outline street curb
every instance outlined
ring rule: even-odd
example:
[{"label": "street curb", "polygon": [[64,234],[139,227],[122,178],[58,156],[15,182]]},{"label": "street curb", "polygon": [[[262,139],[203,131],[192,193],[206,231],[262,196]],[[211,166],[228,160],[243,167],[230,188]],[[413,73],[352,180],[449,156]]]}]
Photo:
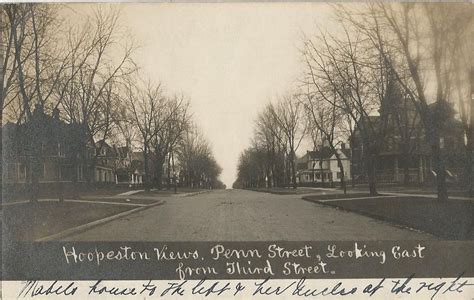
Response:
[{"label": "street curb", "polygon": [[62,238],[83,232],[92,228],[112,221],[123,217],[146,209],[164,204],[165,203],[164,199],[155,203],[145,206],[139,207],[110,216],[81,225],[61,231],[55,234],[40,238],[35,240],[35,242],[41,242],[57,240]]},{"label": "street curb", "polygon": [[354,210],[343,207],[336,204],[331,204],[331,202],[325,202],[318,200],[310,199],[306,196],[301,197],[302,200],[322,205],[326,206],[343,211],[357,214],[377,220],[399,228],[416,232],[430,235],[436,239],[440,239],[440,237],[430,232],[415,228],[410,226],[410,225],[398,223],[394,220],[385,218],[379,215]]}]

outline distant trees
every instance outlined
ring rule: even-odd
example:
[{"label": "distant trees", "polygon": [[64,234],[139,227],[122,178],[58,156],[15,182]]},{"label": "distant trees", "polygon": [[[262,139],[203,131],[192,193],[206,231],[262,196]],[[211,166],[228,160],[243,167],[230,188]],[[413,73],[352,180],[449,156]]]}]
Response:
[{"label": "distant trees", "polygon": [[296,176],[296,153],[306,132],[305,124],[301,122],[303,118],[303,110],[302,105],[298,102],[294,96],[285,96],[275,103],[269,103],[257,117],[255,134],[253,140],[253,145],[241,154],[238,165],[238,175],[236,186],[241,185],[245,187],[264,187],[287,186],[292,185],[293,189],[297,187]]},{"label": "distant trees", "polygon": [[283,140],[279,141],[284,145],[286,152],[291,185],[296,189],[297,185],[296,178],[296,152],[298,149],[305,134],[306,129],[304,121],[302,123],[303,115],[302,105],[292,96],[284,96],[275,106],[271,106],[271,112],[277,127],[283,134]]},{"label": "distant trees", "polygon": [[182,138],[176,145],[176,153],[177,155],[179,168],[181,173],[179,177],[182,182],[182,185],[194,188],[225,188],[225,186],[218,178],[222,170],[213,156],[211,148],[208,142],[199,131],[196,127],[191,125],[187,127]]},{"label": "distant trees", "polygon": [[129,119],[131,127],[132,125],[139,133],[139,142],[142,147],[144,162],[144,172],[143,183],[146,190],[150,190],[150,167],[149,169],[150,154],[152,146],[151,143],[157,131],[155,127],[158,116],[158,112],[164,108],[165,104],[165,99],[162,93],[160,85],[154,86],[149,84],[142,90],[131,82],[127,82],[125,93],[129,109],[128,113],[125,117]]},{"label": "distant trees", "polygon": [[171,184],[171,171],[172,167],[171,160],[174,159],[174,154],[177,150],[179,143],[184,137],[186,131],[190,125],[189,102],[184,98],[175,95],[166,99],[166,104],[162,109],[158,111],[154,126],[155,130],[152,140],[152,145],[155,158],[155,185],[160,188],[161,187],[163,180],[164,163],[168,163],[168,172],[167,177],[168,184]]},{"label": "distant trees", "polygon": [[[139,138],[136,142],[140,145],[143,152],[145,173],[144,180],[145,187],[148,191],[152,187],[161,188],[166,179],[167,186],[175,185],[179,179],[181,186],[208,188],[213,187],[222,187],[223,185],[218,178],[222,170],[214,158],[210,146],[203,136],[192,122],[189,110],[189,101],[182,96],[175,95],[171,96],[166,95],[161,85],[146,84],[138,85],[129,81],[125,87],[128,108],[125,113],[125,118],[129,119],[129,124],[137,129]],[[163,173],[166,165],[167,174]]]},{"label": "distant trees", "polygon": [[248,188],[269,187],[267,180],[268,180],[268,176],[266,175],[267,169],[266,161],[267,155],[264,149],[258,147],[254,145],[254,146],[246,149],[241,153],[239,158],[238,165],[238,172],[237,179],[232,187],[237,188]]},{"label": "distant trees", "polygon": [[[284,185],[287,181],[285,165],[286,165],[285,158],[287,150],[282,129],[277,123],[274,112],[274,105],[268,104],[258,116],[255,125],[255,132],[252,147],[254,151],[260,152],[264,152],[264,155],[253,154],[262,157],[261,163],[265,163],[265,167],[259,167],[264,171],[263,178],[266,182],[265,185],[269,187],[275,187]],[[247,179],[247,182],[252,181]]]}]

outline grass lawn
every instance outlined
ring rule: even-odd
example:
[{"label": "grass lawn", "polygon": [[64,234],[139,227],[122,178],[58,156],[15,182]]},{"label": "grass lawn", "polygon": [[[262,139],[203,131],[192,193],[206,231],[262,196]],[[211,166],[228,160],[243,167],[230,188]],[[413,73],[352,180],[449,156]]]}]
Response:
[{"label": "grass lawn", "polygon": [[[340,193],[322,195],[308,196],[304,197],[305,199],[315,197],[314,199],[321,200],[344,199],[353,198],[364,198],[373,197],[375,196],[371,196],[369,193],[357,192],[351,192],[346,194]],[[374,197],[379,197],[380,195],[376,196]]]},{"label": "grass lawn", "polygon": [[[172,188],[170,189],[165,189],[148,191],[144,191],[134,194],[134,196],[146,195],[148,196],[167,195],[171,195],[175,194],[174,189]],[[205,191],[209,191],[210,190],[204,189],[182,188],[178,188],[176,194],[192,193]]]},{"label": "grass lawn", "polygon": [[[122,186],[108,186],[106,187],[101,187],[85,189],[86,188],[78,188],[77,192],[77,196],[82,197],[107,196],[115,195],[137,189],[139,188],[130,188]],[[58,199],[58,193],[55,185],[48,187],[41,186],[38,195],[38,199]],[[27,201],[31,198],[26,192],[22,192],[17,194],[13,193],[4,193],[2,199],[3,203],[9,203],[19,201]],[[66,199],[70,199],[74,197],[72,189],[68,187],[64,187],[63,192],[63,197]]]},{"label": "grass lawn", "polygon": [[140,188],[135,187],[131,188],[123,186],[113,186],[109,187],[100,187],[88,190],[83,191],[79,194],[82,196],[82,195],[87,196],[109,196],[116,195],[121,193],[128,192],[134,190],[138,190],[142,188]]},{"label": "grass lawn", "polygon": [[161,199],[157,198],[141,198],[134,195],[129,195],[131,196],[115,197],[112,196],[110,197],[95,198],[91,197],[83,197],[79,200],[84,201],[89,201],[92,203],[99,201],[102,202],[121,203],[132,204],[144,204],[146,205],[155,203],[161,201]]},{"label": "grass lawn", "polygon": [[[439,203],[436,198],[416,197],[402,197],[370,198],[324,202],[320,203],[359,213],[368,216],[421,230],[427,232],[444,239],[465,240],[474,240],[474,201],[460,200],[450,200],[445,203]],[[328,200],[321,196],[309,196],[303,198],[312,201]]]},{"label": "grass lawn", "polygon": [[71,228],[123,212],[135,208],[134,206],[128,206],[87,203],[60,202],[41,202],[37,203],[25,203],[7,206],[2,209],[3,216],[4,238],[15,240],[33,240],[53,234],[57,233],[63,230]]},{"label": "grass lawn", "polygon": [[280,195],[287,195],[306,194],[320,194],[322,191],[317,190],[313,189],[297,188],[299,189],[287,188],[250,188],[248,189],[254,191],[258,192],[262,192]]}]

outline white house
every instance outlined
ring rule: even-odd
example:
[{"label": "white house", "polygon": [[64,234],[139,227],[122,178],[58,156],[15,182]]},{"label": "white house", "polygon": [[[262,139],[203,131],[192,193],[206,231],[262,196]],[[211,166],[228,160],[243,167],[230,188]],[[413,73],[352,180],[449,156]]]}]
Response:
[{"label": "white house", "polygon": [[[297,177],[300,183],[325,182],[340,182],[341,174],[335,152],[328,147],[323,147],[322,149],[314,151],[308,151],[303,157],[298,160],[298,172]],[[346,180],[350,179],[351,175],[350,170],[351,161],[350,160],[350,149],[345,148],[344,144],[342,144],[340,149],[337,149],[337,153],[339,154],[344,171],[344,175]]]}]

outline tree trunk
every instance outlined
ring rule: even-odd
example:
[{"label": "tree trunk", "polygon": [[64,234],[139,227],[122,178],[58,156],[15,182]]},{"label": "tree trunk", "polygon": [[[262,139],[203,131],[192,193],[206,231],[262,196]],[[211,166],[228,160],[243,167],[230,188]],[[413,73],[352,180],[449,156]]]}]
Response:
[{"label": "tree trunk", "polygon": [[167,172],[167,179],[168,185],[167,189],[171,189],[170,188],[172,184],[171,171],[171,151],[170,154],[168,156],[167,167],[168,165]]},{"label": "tree trunk", "polygon": [[37,156],[34,154],[32,158],[30,160],[30,188],[30,198],[31,202],[37,202],[38,200],[39,186],[39,173],[38,171],[39,165]]},{"label": "tree trunk", "polygon": [[409,171],[409,167],[411,160],[411,158],[409,150],[407,147],[409,147],[409,143],[410,143],[409,139],[404,139],[404,143],[401,145],[402,151],[403,169],[403,183],[405,186],[409,185],[410,179]]},{"label": "tree trunk", "polygon": [[407,158],[403,159],[405,160],[405,165],[403,170],[404,176],[403,184],[406,186],[409,185],[410,180],[408,179],[410,179],[409,170],[407,162]]},{"label": "tree trunk", "polygon": [[63,202],[64,201],[63,186],[61,180],[61,162],[59,157],[58,156],[57,167],[57,194],[59,202]]},{"label": "tree trunk", "polygon": [[[474,197],[474,128],[471,127],[470,130],[471,131],[469,137],[468,135],[467,143],[466,152],[468,160],[466,165],[467,181],[468,189],[469,193],[468,193],[470,197]],[[474,119],[474,116],[470,117]]]},{"label": "tree trunk", "polygon": [[291,169],[292,177],[293,189],[296,189],[297,188],[296,175],[295,161],[293,157],[292,158],[292,159],[290,163],[291,163]]},{"label": "tree trunk", "polygon": [[78,199],[78,170],[77,153],[73,153],[73,157],[71,161],[72,165],[73,172],[72,173],[72,178],[71,194],[73,199]]},{"label": "tree trunk", "polygon": [[322,185],[321,185],[324,189],[325,185],[325,181],[323,169],[323,162],[321,158],[319,162],[320,170],[321,181]]},{"label": "tree trunk", "polygon": [[148,157],[148,148],[147,143],[145,143],[144,148],[144,153],[143,151],[144,159],[144,175],[143,182],[145,190],[146,191],[150,191],[149,176]]},{"label": "tree trunk", "polygon": [[155,186],[159,189],[163,188],[162,187],[162,183],[164,172],[163,167],[166,158],[162,156],[156,157],[155,176]]},{"label": "tree trunk", "polygon": [[[467,138],[467,147],[468,166],[467,166],[469,193],[470,197],[474,197],[474,98],[471,97],[470,108],[470,122],[468,127]],[[474,72],[471,71],[471,96],[474,92]]]},{"label": "tree trunk", "polygon": [[343,189],[344,194],[347,194],[347,189],[345,179],[344,168],[342,162],[338,153],[337,154],[337,150],[334,150],[335,152],[336,157],[340,172],[340,181],[341,189]]},{"label": "tree trunk", "polygon": [[351,180],[351,184],[352,188],[355,188],[355,183],[354,172],[353,163],[354,159],[353,154],[353,149],[352,132],[349,138],[350,150],[351,155],[350,158],[350,166]]},{"label": "tree trunk", "polygon": [[376,187],[376,162],[374,161],[375,157],[375,155],[371,156],[370,156],[366,163],[369,188],[369,195],[374,196],[378,195]]},{"label": "tree trunk", "polygon": [[30,198],[31,202],[37,202],[38,198],[39,190],[39,176],[40,160],[41,142],[37,140],[40,138],[39,125],[35,121],[36,119],[30,121],[33,127],[30,131],[31,133],[30,139],[31,147],[30,151],[32,157],[28,158],[30,168],[29,172],[30,176]]},{"label": "tree trunk", "polygon": [[448,197],[446,181],[446,171],[444,162],[444,158],[442,156],[439,138],[438,138],[433,142],[432,147],[433,160],[435,164],[436,179],[437,191],[438,201],[444,202],[448,200]]},{"label": "tree trunk", "polygon": [[340,179],[341,188],[343,189],[343,193],[346,194],[347,194],[347,188],[345,180],[344,170],[343,167],[340,167],[341,176]]}]

